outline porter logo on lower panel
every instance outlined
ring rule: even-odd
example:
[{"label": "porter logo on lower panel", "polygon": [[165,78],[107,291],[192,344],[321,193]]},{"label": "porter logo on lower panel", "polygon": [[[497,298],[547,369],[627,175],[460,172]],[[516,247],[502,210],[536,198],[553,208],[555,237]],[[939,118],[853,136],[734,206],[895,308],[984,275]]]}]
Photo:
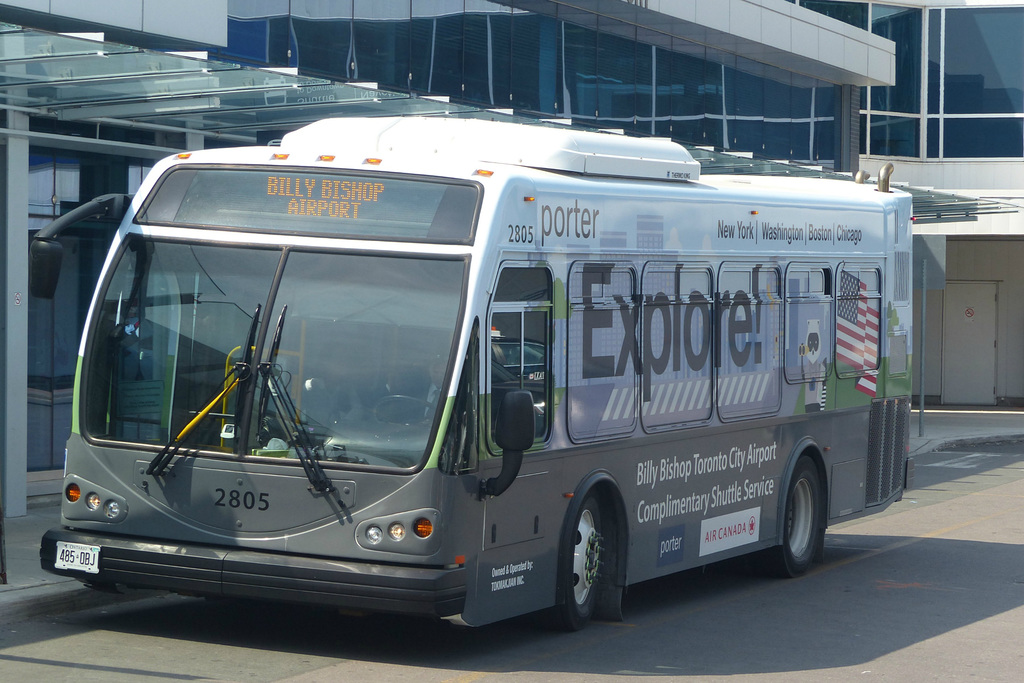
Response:
[{"label": "porter logo on lower panel", "polygon": [[704,556],[755,542],[759,539],[760,516],[761,508],[748,509],[708,519],[702,521],[699,555]]}]

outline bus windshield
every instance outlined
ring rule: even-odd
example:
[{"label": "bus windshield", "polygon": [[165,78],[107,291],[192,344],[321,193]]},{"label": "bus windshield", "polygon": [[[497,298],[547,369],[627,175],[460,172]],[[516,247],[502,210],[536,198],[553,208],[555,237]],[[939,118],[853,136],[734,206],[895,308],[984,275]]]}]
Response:
[{"label": "bus windshield", "polygon": [[214,227],[330,235],[361,239],[392,240],[455,244],[471,244],[480,195],[480,187],[472,183],[388,174],[367,174],[268,168],[209,167],[196,165],[174,168],[162,177],[136,217],[137,223]]},{"label": "bus windshield", "polygon": [[[168,444],[207,407],[209,413],[183,438],[183,448],[257,457],[297,458],[298,436],[313,444],[317,460],[385,467],[414,468],[424,460],[442,402],[463,298],[465,260],[197,245],[131,238],[102,293],[86,358],[82,390],[86,434],[92,438],[142,444]],[[223,397],[217,397],[229,384],[234,367],[246,358],[245,348],[257,310],[262,309],[263,344],[251,351],[273,377],[256,372]]]}]

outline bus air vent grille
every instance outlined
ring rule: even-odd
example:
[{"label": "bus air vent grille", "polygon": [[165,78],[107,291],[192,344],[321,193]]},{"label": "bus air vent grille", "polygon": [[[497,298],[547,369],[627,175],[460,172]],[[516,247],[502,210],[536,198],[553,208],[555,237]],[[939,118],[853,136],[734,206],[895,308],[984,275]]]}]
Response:
[{"label": "bus air vent grille", "polygon": [[869,431],[869,442],[865,504],[869,506],[878,505],[888,500],[902,488],[906,449],[909,436],[909,399],[904,397],[879,400],[872,403],[870,416]]}]

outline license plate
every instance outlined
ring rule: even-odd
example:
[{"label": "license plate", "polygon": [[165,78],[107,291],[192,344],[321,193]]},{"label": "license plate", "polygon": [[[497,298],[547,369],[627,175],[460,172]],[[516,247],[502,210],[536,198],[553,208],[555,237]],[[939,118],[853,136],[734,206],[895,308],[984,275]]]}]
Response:
[{"label": "license plate", "polygon": [[100,550],[99,546],[62,542],[56,542],[56,552],[55,569],[65,569],[97,574],[99,570],[98,563]]}]

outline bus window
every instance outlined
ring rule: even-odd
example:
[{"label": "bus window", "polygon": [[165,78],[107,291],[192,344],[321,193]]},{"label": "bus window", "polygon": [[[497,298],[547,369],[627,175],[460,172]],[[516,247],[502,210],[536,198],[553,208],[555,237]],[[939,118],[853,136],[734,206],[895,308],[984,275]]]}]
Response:
[{"label": "bus window", "polygon": [[829,322],[832,318],[832,299],[830,295],[831,268],[802,264],[793,264],[787,269],[785,356],[785,375],[788,382],[805,384],[802,405],[807,412],[824,409],[827,397],[824,388],[824,381],[830,371],[832,363],[832,329]]},{"label": "bus window", "polygon": [[537,441],[545,441],[550,423],[550,336],[552,299],[550,275],[545,268],[531,267],[506,267],[501,273],[495,293],[490,323],[490,370],[490,425],[493,426],[502,397],[509,391],[521,389],[529,390],[533,396],[536,416],[535,436]]},{"label": "bus window", "polygon": [[712,406],[711,301],[711,271],[706,267],[685,267],[681,265],[651,263],[643,272],[642,361],[642,420],[645,430],[652,431],[710,419]]},{"label": "bus window", "polygon": [[568,379],[567,384],[570,438],[579,441],[628,434],[635,428],[637,417],[637,384],[639,373],[638,350],[636,340],[635,274],[630,264],[588,263],[574,263],[569,276],[570,315],[568,325]]},{"label": "bus window", "polygon": [[[85,431],[93,438],[145,443],[166,443],[174,430],[180,430],[224,385],[226,359],[238,360],[257,304],[265,300],[281,257],[279,252],[256,249],[240,249],[130,239],[98,301],[87,357]],[[220,420],[208,420],[193,435],[189,444],[221,451],[230,450],[231,444],[222,441]]]},{"label": "bus window", "polygon": [[717,384],[717,402],[721,419],[731,419],[775,413],[781,403],[781,384],[779,376],[781,323],[780,276],[778,269],[761,265],[726,264],[722,268],[719,280],[719,295],[720,307],[716,314],[719,341],[718,346],[719,374]]},{"label": "bus window", "polygon": [[853,264],[841,266],[838,283],[838,299],[836,309],[836,358],[839,377],[861,376],[857,383],[857,389],[873,397],[877,391],[874,372],[878,367],[878,354],[881,304],[880,285],[880,273],[877,268],[863,267]]}]

